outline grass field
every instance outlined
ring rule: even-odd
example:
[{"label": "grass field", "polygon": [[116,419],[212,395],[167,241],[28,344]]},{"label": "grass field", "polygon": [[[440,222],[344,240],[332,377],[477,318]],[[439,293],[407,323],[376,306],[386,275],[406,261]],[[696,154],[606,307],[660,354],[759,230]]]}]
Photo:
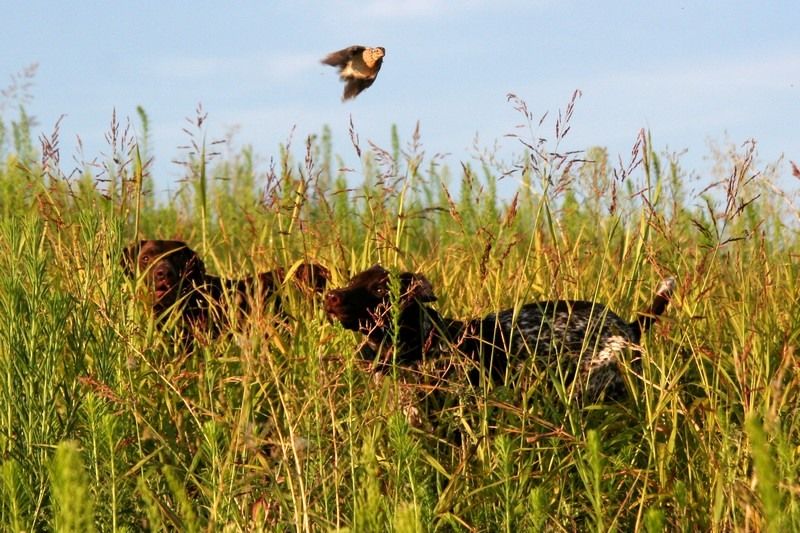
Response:
[{"label": "grass field", "polygon": [[[146,116],[142,111],[139,143],[118,123],[110,130],[108,156],[80,175],[65,175],[56,132],[35,141],[26,114],[5,118],[0,140],[0,523],[2,531],[237,530],[464,531],[788,531],[800,529],[800,431],[798,202],[775,187],[776,167],[755,163],[752,144],[710,151],[717,164],[712,175],[696,179],[681,167],[679,156],[660,153],[643,132],[629,161],[614,166],[599,147],[580,154],[560,154],[572,107],[541,126],[522,101],[512,99],[523,122],[517,161],[497,161],[489,155],[455,166],[428,157],[417,132],[383,149],[351,137],[363,167],[347,171],[332,150],[329,133],[283,148],[268,166],[248,149],[212,158],[217,146],[203,141],[202,115],[195,120],[185,161],[185,180],[170,199],[155,199],[147,169]],[[169,333],[159,331],[119,264],[120,249],[138,237],[184,239],[202,255],[210,272],[233,277],[313,259],[332,269],[334,287],[371,264],[425,273],[438,295],[437,310],[462,319],[537,299],[598,299],[630,320],[649,304],[660,279],[673,274],[678,282],[672,305],[643,341],[641,375],[628,374],[632,398],[621,404],[579,405],[571,401],[557,375],[541,371],[516,382],[475,388],[454,379],[445,395],[428,395],[424,380],[409,381],[401,370],[376,380],[355,355],[362,339],[338,326],[287,286],[284,296],[293,319],[282,329],[267,317],[255,318],[247,330],[200,345],[191,355],[178,352]],[[413,400],[427,423],[412,427],[400,404]]]}]

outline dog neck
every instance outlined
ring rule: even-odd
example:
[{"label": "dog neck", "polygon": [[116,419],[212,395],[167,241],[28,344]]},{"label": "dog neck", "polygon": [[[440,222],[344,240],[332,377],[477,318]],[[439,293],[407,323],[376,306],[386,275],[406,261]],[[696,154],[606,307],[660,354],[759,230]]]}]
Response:
[{"label": "dog neck", "polygon": [[393,361],[399,364],[411,364],[438,357],[458,344],[465,330],[465,324],[459,321],[443,318],[434,310],[415,301],[408,304],[401,312],[397,320],[398,331],[394,333],[393,324],[373,328],[367,335],[366,350],[362,350],[362,357],[376,360],[381,365],[389,365]]}]

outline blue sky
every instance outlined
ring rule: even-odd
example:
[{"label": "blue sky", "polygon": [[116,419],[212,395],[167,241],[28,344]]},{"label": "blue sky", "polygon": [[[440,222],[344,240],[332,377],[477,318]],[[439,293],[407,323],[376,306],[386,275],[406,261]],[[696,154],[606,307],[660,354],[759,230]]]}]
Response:
[{"label": "blue sky", "polygon": [[[607,145],[613,157],[628,154],[640,128],[649,128],[658,148],[687,152],[684,161],[701,176],[709,169],[707,140],[758,141],[760,160],[800,159],[800,8],[796,2],[600,2],[488,0],[405,0],[229,2],[129,2],[12,0],[4,4],[0,62],[0,86],[29,63],[39,62],[30,109],[39,122],[38,132],[50,132],[61,114],[62,163],[69,168],[76,136],[80,136],[87,158],[108,151],[104,138],[113,110],[137,124],[135,106],[143,105],[150,117],[157,189],[169,189],[182,170],[171,162],[188,139],[182,129],[200,102],[208,113],[208,139],[222,138],[233,130],[235,144],[251,144],[263,162],[275,155],[294,127],[294,152],[301,156],[304,137],[328,123],[333,131],[336,151],[351,163],[355,158],[347,133],[351,115],[361,140],[388,147],[391,124],[397,124],[403,140],[408,140],[418,120],[426,154],[447,153],[451,168],[470,158],[476,134],[482,147],[498,143],[504,155],[520,150],[514,140],[503,136],[514,131],[521,118],[505,99],[508,92],[521,96],[536,116],[562,109],[575,89],[582,90],[565,150]],[[352,44],[381,45],[388,51],[378,81],[355,100],[344,104],[335,70],[318,62],[326,53]],[[784,163],[785,185],[795,185]],[[539,134],[552,137],[551,121]]]}]

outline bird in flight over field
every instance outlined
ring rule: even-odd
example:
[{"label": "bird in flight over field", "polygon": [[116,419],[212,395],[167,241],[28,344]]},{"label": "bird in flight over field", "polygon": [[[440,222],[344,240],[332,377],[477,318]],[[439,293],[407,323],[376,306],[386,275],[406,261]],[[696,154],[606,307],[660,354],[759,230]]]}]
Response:
[{"label": "bird in flight over field", "polygon": [[372,48],[361,46],[350,46],[350,47],[331,53],[322,60],[323,64],[338,67],[340,79],[346,83],[342,100],[352,99],[373,84],[381,67],[385,51],[384,47],[376,47]]}]

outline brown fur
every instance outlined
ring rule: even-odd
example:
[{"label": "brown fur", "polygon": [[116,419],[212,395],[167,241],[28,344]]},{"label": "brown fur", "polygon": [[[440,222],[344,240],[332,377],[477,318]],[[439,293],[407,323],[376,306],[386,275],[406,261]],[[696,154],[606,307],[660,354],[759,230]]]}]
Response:
[{"label": "brown fur", "polygon": [[[240,279],[227,279],[208,274],[199,255],[183,241],[169,240],[143,240],[126,248],[122,255],[122,265],[127,275],[133,278],[138,272],[147,288],[149,304],[158,320],[162,321],[168,313],[174,310],[180,313],[183,323],[191,329],[201,328],[213,336],[227,325],[228,307],[235,304],[239,313],[246,315],[258,308],[281,314],[281,301],[277,290],[284,281],[285,271],[281,268]],[[303,262],[295,271],[294,281],[310,293],[322,293],[329,278],[328,270],[320,265]]]}]

